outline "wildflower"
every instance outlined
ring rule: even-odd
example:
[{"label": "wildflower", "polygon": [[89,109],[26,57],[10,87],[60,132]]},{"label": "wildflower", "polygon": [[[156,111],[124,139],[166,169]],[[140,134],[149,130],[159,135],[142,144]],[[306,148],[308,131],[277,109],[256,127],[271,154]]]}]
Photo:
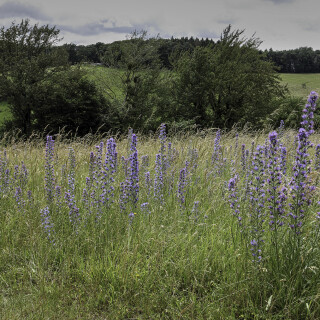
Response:
[{"label": "wildflower", "polygon": [[28,180],[28,171],[23,161],[22,160],[21,169],[20,183],[22,187],[26,185]]},{"label": "wildflower", "polygon": [[141,169],[145,169],[149,167],[149,155],[143,155],[141,159]]},{"label": "wildflower", "polygon": [[147,202],[143,203],[141,205],[141,211],[144,213],[149,215],[151,213],[149,209],[149,203]]},{"label": "wildflower", "polygon": [[235,138],[235,143],[234,154],[236,158],[237,154],[237,153],[239,141],[239,135],[237,132],[235,137],[236,139]]},{"label": "wildflower", "polygon": [[236,174],[234,177],[230,179],[228,183],[229,197],[229,201],[230,207],[233,211],[233,215],[237,218],[239,225],[242,226],[242,219],[240,209],[240,205],[238,192],[236,187],[237,183],[238,177]]},{"label": "wildflower", "polygon": [[251,235],[254,240],[257,244],[251,248],[255,263],[256,262],[260,262],[261,260],[262,247],[264,242],[263,237],[264,231],[263,227],[264,223],[264,216],[265,194],[265,180],[264,176],[265,170],[265,165],[264,156],[265,152],[264,147],[258,146],[253,156],[251,175],[251,180],[249,183],[249,190],[250,200],[252,209],[250,213],[250,229]]},{"label": "wildflower", "polygon": [[121,182],[120,185],[120,200],[119,202],[120,206],[120,210],[122,211],[126,211],[126,205],[128,201],[128,189],[126,183],[127,182]]},{"label": "wildflower", "polygon": [[76,228],[78,227],[78,223],[80,222],[80,218],[79,209],[76,205],[74,197],[70,192],[66,192],[65,195],[65,197],[66,203],[69,209],[69,220],[72,225]]},{"label": "wildflower", "polygon": [[279,165],[280,167],[280,171],[284,177],[285,174],[286,176],[287,166],[286,167],[287,160],[287,151],[286,147],[281,144],[279,145],[280,149],[280,161]]},{"label": "wildflower", "polygon": [[315,166],[314,164],[315,170],[320,170],[320,145],[319,143],[316,147],[315,158]]},{"label": "wildflower", "polygon": [[163,122],[160,127],[160,135],[159,133],[160,147],[159,154],[161,155],[162,171],[164,175],[165,175],[167,167],[166,158],[166,138],[167,140],[166,133],[166,126]]},{"label": "wildflower", "polygon": [[163,174],[162,165],[162,159],[161,154],[157,154],[156,157],[155,177],[154,180],[154,196],[162,205],[164,201],[164,194],[163,196],[164,188]]},{"label": "wildflower", "polygon": [[49,207],[47,205],[45,208],[40,210],[41,215],[42,225],[46,234],[48,241],[54,244],[54,226],[51,220],[50,211]]},{"label": "wildflower", "polygon": [[128,203],[132,211],[135,209],[139,198],[139,169],[138,152],[136,147],[137,145],[137,138],[135,134],[132,134],[131,139],[131,148],[130,146],[131,153],[129,159],[129,167],[128,174],[125,182],[120,183],[120,206],[121,210],[126,210],[126,206]]},{"label": "wildflower", "polygon": [[134,212],[130,212],[128,216],[129,218],[129,224],[131,225],[135,216],[135,213]]},{"label": "wildflower", "polygon": [[113,138],[109,138],[107,142],[107,151],[105,157],[104,169],[102,177],[103,183],[103,199],[109,208],[111,202],[112,203],[113,203],[114,193],[114,187],[115,177],[114,177],[117,170],[117,158],[116,143]]},{"label": "wildflower", "polygon": [[199,217],[199,206],[200,202],[199,201],[195,201],[193,205],[193,207],[191,211],[192,215],[193,213],[193,218],[195,222],[197,222]]},{"label": "wildflower", "polygon": [[178,184],[178,197],[181,211],[185,209],[185,198],[186,188],[187,174],[187,170],[188,169],[184,168],[180,170],[180,172]]},{"label": "wildflower", "polygon": [[311,203],[311,200],[307,198],[307,192],[308,188],[307,184],[308,180],[308,175],[310,172],[310,168],[309,166],[311,161],[308,159],[309,155],[308,156],[307,150],[310,145],[310,141],[308,141],[308,132],[304,128],[300,128],[298,136],[298,146],[296,152],[295,163],[293,169],[293,174],[292,178],[290,182],[292,199],[293,201],[289,203],[290,211],[288,215],[292,219],[289,225],[292,230],[298,235],[301,233],[302,219],[303,221],[305,208]]},{"label": "wildflower", "polygon": [[129,192],[129,199],[132,203],[134,208],[136,207],[136,203],[138,202],[139,188],[139,169],[138,152],[136,148],[137,142],[137,138],[135,134],[132,134],[132,140],[131,149],[132,153],[130,156],[130,169],[129,176],[127,180],[127,184]]},{"label": "wildflower", "polygon": [[289,203],[290,211],[288,215],[290,217],[290,221],[289,225],[296,235],[298,235],[302,233],[301,229],[303,225],[302,222],[307,208],[311,203],[310,193],[315,189],[310,184],[308,176],[311,170],[311,161],[309,158],[308,150],[312,145],[308,137],[313,133],[313,128],[314,124],[313,120],[316,107],[316,102],[318,98],[318,94],[314,91],[309,94],[307,103],[304,108],[302,117],[303,121],[301,122],[302,128],[300,128],[297,138],[298,145],[296,152],[295,163],[293,169],[293,175],[290,182],[292,202]]},{"label": "wildflower", "polygon": [[[285,189],[281,189],[280,187],[282,183],[282,176],[280,162],[281,158],[279,156],[279,144],[277,132],[274,131],[269,134],[270,145],[269,152],[268,162],[267,166],[268,170],[268,177],[267,181],[268,185],[268,189],[267,191],[269,195],[268,199],[270,214],[270,221],[269,223],[272,228],[276,230],[277,226],[283,225],[284,208],[284,204],[286,197]],[[277,191],[280,189],[282,191]]]},{"label": "wildflower", "polygon": [[147,195],[149,196],[151,192],[151,188],[152,182],[150,177],[150,173],[148,170],[145,174],[145,186],[147,191]]},{"label": "wildflower", "polygon": [[23,212],[25,211],[24,206],[25,208],[25,202],[22,196],[22,189],[19,187],[16,188],[15,197],[18,209],[22,211]]},{"label": "wildflower", "polygon": [[47,197],[47,202],[49,205],[53,203],[54,197],[55,181],[54,174],[54,141],[51,136],[47,136],[46,150],[45,153],[45,190]]},{"label": "wildflower", "polygon": [[247,150],[246,149],[246,145],[244,144],[242,144],[241,149],[241,160],[242,172],[245,173],[246,173],[247,165],[247,155],[246,151],[249,151]]},{"label": "wildflower", "polygon": [[284,121],[282,120],[281,119],[280,124],[278,132],[279,130],[279,139],[281,139],[283,137],[284,133]]},{"label": "wildflower", "polygon": [[189,148],[188,151],[188,159],[190,164],[191,170],[189,171],[193,172],[196,171],[196,170],[198,166],[198,161],[199,157],[198,150],[195,148]]},{"label": "wildflower", "polygon": [[303,113],[302,117],[303,121],[301,123],[302,128],[306,131],[308,136],[314,132],[314,120],[313,122],[314,117],[314,113],[316,109],[316,103],[318,98],[318,94],[314,91],[312,91],[308,97],[307,102],[304,109],[303,108]]},{"label": "wildflower", "polygon": [[70,167],[68,177],[68,190],[65,194],[65,200],[67,205],[69,209],[69,220],[72,225],[77,228],[77,224],[79,223],[80,219],[79,210],[76,205],[75,194],[75,169],[76,163],[75,154],[73,148],[69,148],[69,157]]}]

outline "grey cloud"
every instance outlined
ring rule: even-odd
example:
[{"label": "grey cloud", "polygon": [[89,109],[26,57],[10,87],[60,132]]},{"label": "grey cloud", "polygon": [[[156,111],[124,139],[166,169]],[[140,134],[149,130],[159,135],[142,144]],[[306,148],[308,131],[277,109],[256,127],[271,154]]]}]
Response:
[{"label": "grey cloud", "polygon": [[264,0],[262,1],[266,1],[273,2],[275,4],[283,4],[296,2],[296,0]]},{"label": "grey cloud", "polygon": [[237,21],[236,19],[220,19],[222,20],[217,20],[218,23],[223,25],[227,25],[226,26],[230,24],[231,25],[235,25]]},{"label": "grey cloud", "polygon": [[48,16],[43,13],[37,8],[31,5],[25,4],[23,4],[19,2],[6,2],[0,6],[0,18],[13,18],[17,17],[22,18],[32,18],[38,20],[52,20]]},{"label": "grey cloud", "polygon": [[302,30],[304,30],[310,32],[318,32],[320,31],[320,27],[319,24],[315,21],[314,23],[307,21],[305,22],[299,22],[299,24]]},{"label": "grey cloud", "polygon": [[142,26],[136,25],[131,27],[129,26],[122,26],[120,27],[116,26],[114,22],[110,23],[113,25],[109,27],[104,26],[103,22],[107,24],[108,20],[103,20],[103,21],[96,23],[91,23],[82,25],[77,27],[64,25],[60,25],[56,26],[62,31],[68,32],[79,35],[84,36],[90,36],[102,34],[111,32],[115,33],[128,34],[134,31],[135,30],[147,29],[146,26]]},{"label": "grey cloud", "polygon": [[220,37],[220,32],[219,34],[215,32],[205,31],[201,32],[199,34],[200,39],[201,38],[215,39],[219,39]]}]

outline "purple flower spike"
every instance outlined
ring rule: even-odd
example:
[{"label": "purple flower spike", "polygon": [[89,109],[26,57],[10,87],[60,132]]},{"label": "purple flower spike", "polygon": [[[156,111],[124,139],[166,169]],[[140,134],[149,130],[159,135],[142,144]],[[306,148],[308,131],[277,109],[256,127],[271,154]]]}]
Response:
[{"label": "purple flower spike", "polygon": [[139,166],[137,146],[137,138],[135,134],[131,134],[131,153],[129,157],[129,166],[126,178],[126,181],[121,183],[120,186],[121,191],[120,196],[120,209],[125,212],[126,209],[127,204],[132,212],[136,209],[139,198]]},{"label": "purple flower spike", "polygon": [[315,160],[315,170],[320,170],[320,145],[319,143],[316,147]]},{"label": "purple flower spike", "polygon": [[[265,147],[258,146],[255,153],[253,154],[251,176],[251,181],[249,181],[249,193],[251,205],[250,220],[250,231],[257,244],[252,250],[253,260],[255,262],[261,262],[263,239],[264,229],[263,227],[265,219],[265,210],[264,212],[265,204],[266,193],[265,186],[266,188],[265,171]],[[271,134],[271,139],[273,142],[276,137],[275,134]]]},{"label": "purple flower spike", "polygon": [[47,198],[47,201],[49,205],[53,203],[54,197],[55,184],[54,171],[54,141],[51,136],[47,136],[46,150],[45,157],[45,190]]},{"label": "purple flower spike", "polygon": [[318,98],[318,94],[315,92],[311,92],[308,98],[308,101],[303,111],[302,122],[301,121],[302,128],[299,129],[297,140],[298,145],[297,147],[295,161],[293,168],[293,175],[290,182],[292,202],[288,204],[290,208],[288,215],[290,219],[290,227],[296,235],[300,235],[302,233],[303,219],[305,217],[304,213],[309,205],[310,207],[311,201],[310,195],[314,188],[311,184],[308,177],[311,171],[311,161],[309,158],[308,149],[312,147],[309,137],[313,132],[313,122],[314,112],[316,108],[316,102]]},{"label": "purple flower spike", "polygon": [[164,194],[163,196],[164,190],[164,180],[162,166],[162,159],[161,154],[157,154],[156,157],[155,169],[154,188],[154,196],[163,206],[164,198]]},{"label": "purple flower spike", "polygon": [[50,211],[48,206],[43,209],[40,210],[42,223],[43,228],[49,242],[53,244],[54,244],[54,226],[51,220]]},{"label": "purple flower spike", "polygon": [[229,197],[229,205],[233,212],[232,214],[236,217],[240,227],[241,226],[243,225],[242,219],[240,206],[239,195],[237,188],[237,185],[238,177],[236,174],[234,177],[230,179],[228,183]]},{"label": "purple flower spike", "polygon": [[185,210],[185,197],[187,182],[187,168],[184,168],[180,170],[180,173],[178,185],[178,197],[181,211]]},{"label": "purple flower spike", "polygon": [[[286,187],[281,188],[283,171],[282,170],[285,166],[284,160],[283,158],[284,150],[280,148],[278,137],[277,133],[274,131],[269,134],[269,140],[270,144],[269,151],[267,166],[268,177],[267,181],[268,187],[267,191],[268,195],[268,199],[267,199],[269,211],[269,224],[274,231],[277,232],[277,228],[283,225],[283,222],[285,210],[284,208],[287,197],[286,196]],[[280,154],[281,151],[282,157]]]},{"label": "purple flower spike", "polygon": [[314,123],[313,118],[314,120],[314,114],[316,107],[316,103],[319,96],[318,95],[315,91],[312,91],[308,97],[307,102],[304,109],[303,108],[303,113],[302,117],[303,121],[301,122],[302,128],[304,128],[309,136],[311,134],[314,132]]}]

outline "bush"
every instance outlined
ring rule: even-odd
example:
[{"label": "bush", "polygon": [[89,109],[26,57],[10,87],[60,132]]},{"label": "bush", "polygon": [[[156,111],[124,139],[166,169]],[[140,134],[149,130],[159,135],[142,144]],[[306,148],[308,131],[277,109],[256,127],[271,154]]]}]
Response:
[{"label": "bush", "polygon": [[91,131],[95,132],[102,125],[104,130],[110,130],[110,124],[106,123],[106,119],[101,116],[107,114],[109,105],[106,99],[93,82],[87,79],[84,72],[77,68],[56,74],[48,81],[42,82],[38,89],[38,94],[33,102],[33,128],[40,131],[57,132],[63,128],[69,131],[77,132],[80,135],[84,135]]},{"label": "bush", "polygon": [[[288,95],[283,98],[274,101],[275,109],[264,121],[264,126],[269,127],[276,128],[280,126],[281,119],[284,121],[285,127],[290,128],[299,128],[301,120],[301,111],[303,108],[304,103],[304,99],[300,97],[296,97]],[[319,115],[315,114],[315,124],[319,123]]]}]

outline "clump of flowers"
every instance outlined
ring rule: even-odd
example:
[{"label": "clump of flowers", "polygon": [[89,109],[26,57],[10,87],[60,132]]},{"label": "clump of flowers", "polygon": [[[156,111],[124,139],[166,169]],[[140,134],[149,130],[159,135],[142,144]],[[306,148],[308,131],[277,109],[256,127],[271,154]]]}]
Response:
[{"label": "clump of flowers", "polygon": [[131,153],[129,157],[129,164],[126,180],[120,184],[120,209],[125,212],[126,210],[130,211],[129,217],[133,220],[134,215],[132,214],[136,209],[139,198],[139,164],[137,146],[137,137],[133,132],[131,138],[130,151]]},{"label": "clump of flowers", "polygon": [[79,209],[76,205],[75,194],[75,171],[76,163],[75,154],[73,148],[69,148],[69,159],[70,167],[68,177],[68,190],[65,194],[65,200],[67,205],[69,209],[69,219],[70,223],[75,227],[73,228],[77,228],[77,226],[80,221]]},{"label": "clump of flowers", "polygon": [[250,219],[251,249],[254,262],[261,262],[262,258],[262,249],[264,242],[263,236],[265,231],[263,226],[265,219],[264,209],[265,203],[265,172],[264,149],[262,146],[258,146],[256,152],[254,153],[252,165],[250,186],[249,190],[250,200],[252,209],[250,213]]},{"label": "clump of flowers", "polygon": [[117,170],[117,157],[118,155],[116,149],[116,143],[114,139],[110,138],[107,142],[107,151],[105,157],[105,161],[103,165],[104,170],[103,171],[102,180],[103,188],[102,186],[103,191],[102,198],[104,203],[105,203],[109,208],[111,203],[113,203],[114,193],[115,188],[114,187],[115,178],[114,177]]},{"label": "clump of flowers", "polygon": [[293,170],[293,175],[290,182],[292,200],[289,204],[290,209],[289,213],[290,221],[289,226],[296,235],[300,235],[302,232],[303,220],[305,216],[306,209],[311,203],[311,199],[310,195],[316,187],[310,185],[310,181],[308,177],[311,171],[311,161],[307,150],[312,147],[311,141],[309,139],[310,135],[314,132],[314,121],[313,121],[318,95],[316,92],[312,91],[309,96],[303,112],[301,126],[297,138],[297,144],[296,155]]},{"label": "clump of flowers", "polygon": [[286,188],[282,184],[282,177],[281,158],[278,153],[280,153],[278,136],[277,132],[274,131],[269,134],[270,147],[269,150],[267,166],[268,170],[268,175],[267,182],[268,186],[267,193],[268,191],[268,196],[267,200],[269,205],[268,207],[269,211],[269,224],[273,230],[277,231],[277,228],[284,224],[283,220],[285,212],[284,206],[286,199]]}]

